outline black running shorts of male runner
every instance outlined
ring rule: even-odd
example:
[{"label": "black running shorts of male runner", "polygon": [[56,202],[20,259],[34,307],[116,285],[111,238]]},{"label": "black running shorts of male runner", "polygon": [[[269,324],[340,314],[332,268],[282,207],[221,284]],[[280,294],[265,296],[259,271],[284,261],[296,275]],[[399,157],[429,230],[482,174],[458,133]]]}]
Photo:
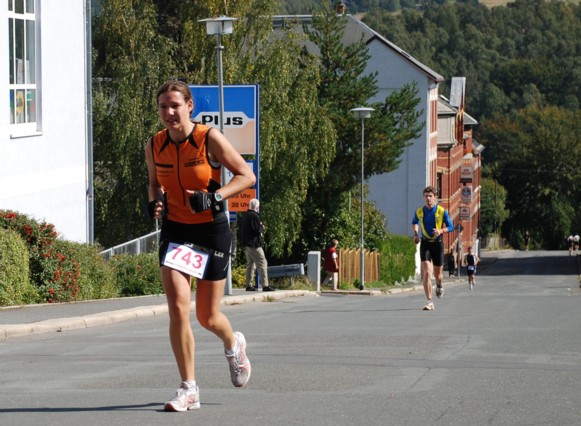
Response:
[{"label": "black running shorts of male runner", "polygon": [[227,272],[230,255],[232,241],[228,218],[224,215],[211,222],[200,224],[183,224],[165,219],[162,225],[160,239],[159,260],[161,266],[170,242],[181,244],[193,244],[210,250],[212,254],[208,264],[204,278],[205,280],[216,281],[227,278]]},{"label": "black running shorts of male runner", "polygon": [[436,241],[432,242],[423,238],[420,243],[420,257],[421,261],[431,261],[434,266],[442,266],[444,262],[444,245],[443,241]]}]

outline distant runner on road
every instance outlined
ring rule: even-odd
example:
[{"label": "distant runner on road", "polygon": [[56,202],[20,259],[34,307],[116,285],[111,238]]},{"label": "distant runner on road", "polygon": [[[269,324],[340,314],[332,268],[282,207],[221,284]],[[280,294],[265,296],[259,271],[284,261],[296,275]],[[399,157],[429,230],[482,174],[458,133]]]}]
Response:
[{"label": "distant runner on road", "polygon": [[464,256],[463,260],[463,264],[467,269],[467,273],[470,290],[473,290],[475,283],[476,267],[479,261],[479,257],[473,253],[473,248],[469,246],[469,252]]},{"label": "distant runner on road", "polygon": [[432,299],[432,286],[431,277],[433,272],[436,281],[436,295],[439,299],[444,295],[443,283],[444,243],[442,239],[442,235],[447,232],[452,232],[454,227],[447,210],[442,206],[438,205],[437,200],[437,192],[435,188],[428,186],[423,191],[425,206],[421,207],[417,209],[412,220],[413,237],[415,244],[420,243],[421,275],[424,289],[427,301],[422,310],[434,310],[434,305]]}]

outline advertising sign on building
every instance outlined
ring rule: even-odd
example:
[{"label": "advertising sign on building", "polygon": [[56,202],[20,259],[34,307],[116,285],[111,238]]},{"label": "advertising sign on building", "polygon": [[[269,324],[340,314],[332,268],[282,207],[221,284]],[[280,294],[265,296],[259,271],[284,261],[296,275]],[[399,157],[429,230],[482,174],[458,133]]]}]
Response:
[{"label": "advertising sign on building", "polygon": [[[240,154],[256,155],[258,148],[258,127],[259,123],[258,106],[258,85],[223,85],[224,97],[224,107],[223,122],[224,134]],[[190,88],[194,99],[194,110],[191,116],[194,120],[213,127],[220,128],[220,122],[219,86],[191,85]]]},{"label": "advertising sign on building", "polygon": [[461,190],[461,199],[462,203],[469,204],[472,202],[472,187],[470,186],[463,186]]},{"label": "advertising sign on building", "polygon": [[461,174],[460,178],[462,182],[472,182],[473,171],[473,167],[470,165],[462,165],[460,170]]}]

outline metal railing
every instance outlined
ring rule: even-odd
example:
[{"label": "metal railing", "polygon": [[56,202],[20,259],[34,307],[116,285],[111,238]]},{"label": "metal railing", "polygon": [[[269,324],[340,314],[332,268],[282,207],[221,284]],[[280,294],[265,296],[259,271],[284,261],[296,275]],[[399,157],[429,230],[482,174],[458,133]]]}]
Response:
[{"label": "metal railing", "polygon": [[148,253],[157,250],[159,241],[159,235],[160,231],[159,230],[127,242],[102,251],[100,253],[106,260],[118,254],[133,254]]}]

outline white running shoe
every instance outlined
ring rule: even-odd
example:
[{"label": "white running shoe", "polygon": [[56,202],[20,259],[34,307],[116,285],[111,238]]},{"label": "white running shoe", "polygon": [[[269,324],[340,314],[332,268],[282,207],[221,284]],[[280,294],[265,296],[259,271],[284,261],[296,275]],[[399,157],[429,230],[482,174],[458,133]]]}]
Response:
[{"label": "white running shoe", "polygon": [[199,389],[198,386],[191,388],[187,388],[185,384],[181,383],[183,384],[177,389],[175,397],[171,400],[165,403],[164,410],[166,411],[181,412],[191,410],[199,409],[200,407]]},{"label": "white running shoe", "polygon": [[247,344],[244,335],[239,332],[235,332],[234,334],[238,342],[238,352],[231,355],[225,354],[230,367],[231,377],[232,382],[235,387],[242,387],[246,385],[251,375],[251,365],[249,359],[247,358],[246,351]]}]

